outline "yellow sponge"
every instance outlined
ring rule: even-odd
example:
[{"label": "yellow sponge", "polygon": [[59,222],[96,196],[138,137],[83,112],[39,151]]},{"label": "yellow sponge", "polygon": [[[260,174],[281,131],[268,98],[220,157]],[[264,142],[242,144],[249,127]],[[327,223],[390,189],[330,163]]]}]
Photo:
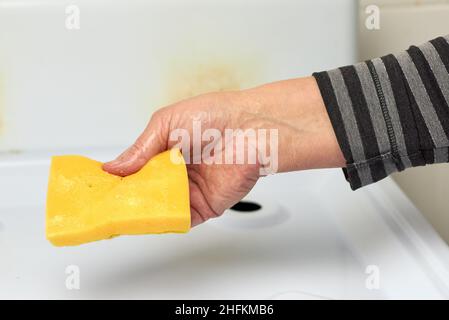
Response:
[{"label": "yellow sponge", "polygon": [[52,157],[47,198],[46,227],[47,239],[56,246],[78,245],[84,243],[98,240],[111,238],[118,235],[125,235],[172,232],[188,232],[190,228],[190,217],[188,179],[185,164],[182,156],[178,150],[171,150],[160,154],[151,159],[139,172],[124,178],[109,174],[101,169],[102,163],[80,156],[56,156]]}]

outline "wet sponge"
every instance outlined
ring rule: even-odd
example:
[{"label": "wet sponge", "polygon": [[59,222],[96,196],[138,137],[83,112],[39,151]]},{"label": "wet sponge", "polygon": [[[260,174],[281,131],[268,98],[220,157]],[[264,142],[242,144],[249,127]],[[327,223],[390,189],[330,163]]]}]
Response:
[{"label": "wet sponge", "polygon": [[80,156],[52,156],[47,198],[46,223],[46,231],[47,239],[56,246],[64,246],[77,245],[98,240],[111,238],[118,235],[126,235],[173,232],[187,232],[190,228],[190,217],[188,179],[185,164],[182,156],[178,150],[171,150],[160,154],[151,159],[139,172],[124,178],[109,174],[102,170],[102,163]]}]

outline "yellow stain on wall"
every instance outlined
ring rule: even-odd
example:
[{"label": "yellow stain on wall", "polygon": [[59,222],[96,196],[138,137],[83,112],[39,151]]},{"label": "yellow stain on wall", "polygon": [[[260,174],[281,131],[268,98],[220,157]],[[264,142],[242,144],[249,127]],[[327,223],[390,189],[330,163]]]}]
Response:
[{"label": "yellow stain on wall", "polygon": [[197,57],[190,57],[182,56],[169,62],[165,76],[164,82],[165,92],[163,98],[163,103],[168,104],[205,93],[221,91],[237,90],[256,85],[258,77],[260,79],[260,69],[255,60],[248,58],[246,59],[241,57],[209,56],[202,55]]}]

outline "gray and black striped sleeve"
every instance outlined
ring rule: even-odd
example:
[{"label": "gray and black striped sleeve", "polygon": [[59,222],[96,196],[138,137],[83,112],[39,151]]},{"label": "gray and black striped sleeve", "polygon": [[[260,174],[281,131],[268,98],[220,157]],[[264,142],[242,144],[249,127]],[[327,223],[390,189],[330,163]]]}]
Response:
[{"label": "gray and black striped sleeve", "polygon": [[324,72],[314,73],[335,132],[346,161],[345,175],[353,190],[382,179],[394,172],[403,170],[410,167],[436,163],[449,162],[448,154],[449,140],[449,36],[437,38],[419,46],[411,46],[408,50],[395,55],[388,55],[351,66],[347,66]]}]

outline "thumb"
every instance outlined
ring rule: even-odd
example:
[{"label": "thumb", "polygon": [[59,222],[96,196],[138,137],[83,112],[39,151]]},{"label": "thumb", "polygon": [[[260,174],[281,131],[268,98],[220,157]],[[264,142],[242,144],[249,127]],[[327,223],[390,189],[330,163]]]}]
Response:
[{"label": "thumb", "polygon": [[133,144],[114,160],[103,164],[103,170],[109,173],[120,176],[128,176],[138,171],[154,156],[167,148],[167,143],[168,131],[166,130],[168,122],[162,121],[161,117],[157,111],[152,117],[144,131]]}]

